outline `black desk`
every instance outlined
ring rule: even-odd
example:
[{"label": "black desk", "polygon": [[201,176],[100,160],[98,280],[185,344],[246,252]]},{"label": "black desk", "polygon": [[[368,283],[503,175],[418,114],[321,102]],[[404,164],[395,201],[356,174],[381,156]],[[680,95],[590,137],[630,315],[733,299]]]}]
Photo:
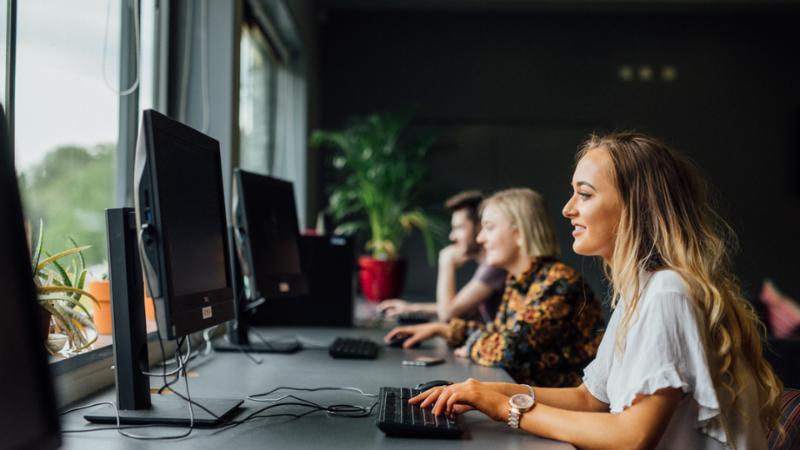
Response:
[{"label": "black desk", "polygon": [[[325,350],[302,350],[293,354],[254,355],[264,361],[259,366],[241,353],[212,353],[208,357],[195,359],[188,366],[190,372],[198,375],[189,378],[190,391],[193,398],[244,398],[250,395],[266,392],[280,386],[299,387],[356,387],[368,393],[377,393],[381,386],[412,387],[420,382],[442,379],[458,382],[472,377],[482,381],[514,382],[503,370],[483,367],[453,356],[442,339],[425,342],[419,349],[382,348],[377,360],[339,360],[331,358]],[[63,435],[64,449],[129,449],[158,448],[167,444],[172,449],[243,449],[378,448],[471,448],[484,450],[491,448],[565,449],[573,446],[539,438],[525,432],[512,430],[504,423],[496,422],[477,412],[466,413],[463,418],[467,431],[459,441],[404,438],[387,438],[374,424],[377,413],[377,407],[371,417],[358,419],[330,416],[320,411],[298,419],[284,418],[261,419],[230,429],[195,429],[189,438],[176,441],[139,441],[122,437],[115,430]],[[267,337],[299,335],[308,343],[330,344],[336,336],[360,336],[380,341],[387,330],[371,329],[276,328],[258,330]],[[353,393],[341,391],[301,392],[279,391],[269,397],[275,398],[289,393],[320,404],[353,404],[371,406],[376,400]],[[447,363],[429,367],[408,367],[401,364],[402,359],[422,355],[446,357]],[[72,413],[62,418],[62,430],[95,428],[83,419],[84,411]],[[106,389],[69,407],[115,399],[113,389]],[[134,434],[163,435],[181,434],[182,428],[129,430]],[[244,417],[267,404],[245,401],[240,412],[233,419]],[[281,407],[270,412],[304,412],[308,409],[296,407]],[[161,380],[153,379],[150,384],[154,388],[160,386]],[[175,386],[183,394],[183,379]],[[177,402],[183,402],[172,394],[167,396]]]}]

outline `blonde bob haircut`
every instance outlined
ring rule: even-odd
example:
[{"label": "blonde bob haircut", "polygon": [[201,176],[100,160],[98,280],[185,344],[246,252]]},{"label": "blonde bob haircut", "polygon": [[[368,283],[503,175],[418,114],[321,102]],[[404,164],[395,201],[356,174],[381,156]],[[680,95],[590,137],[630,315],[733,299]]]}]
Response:
[{"label": "blonde bob haircut", "polygon": [[524,188],[518,188],[497,192],[482,202],[480,209],[481,214],[488,205],[492,205],[498,208],[504,216],[510,220],[513,226],[519,230],[522,242],[522,250],[530,257],[554,257],[560,254],[560,247],[554,221],[544,197],[540,194],[530,189]]},{"label": "blonde bob haircut", "polygon": [[761,420],[767,430],[771,424],[781,430],[778,420],[783,385],[763,358],[761,341],[765,328],[743,295],[739,284],[731,269],[731,252],[738,247],[734,232],[716,211],[710,199],[712,190],[689,161],[655,138],[635,133],[621,133],[605,136],[591,136],[582,146],[577,155],[578,161],[591,151],[605,152],[611,159],[611,175],[622,204],[622,211],[613,254],[613,268],[606,263],[605,268],[614,289],[613,302],[615,307],[620,296],[625,298],[626,307],[616,338],[616,346],[619,351],[626,334],[636,319],[642,281],[639,276],[641,271],[651,272],[666,269],[676,272],[683,280],[704,317],[707,354],[715,385],[720,391],[728,393],[728,400],[736,407],[736,399],[745,387],[744,374],[740,373],[738,362],[751,371],[759,393]]}]

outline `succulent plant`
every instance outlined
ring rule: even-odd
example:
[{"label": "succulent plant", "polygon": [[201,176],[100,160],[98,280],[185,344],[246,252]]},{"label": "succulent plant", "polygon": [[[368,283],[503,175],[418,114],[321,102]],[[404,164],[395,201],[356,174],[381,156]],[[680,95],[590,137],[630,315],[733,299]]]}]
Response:
[{"label": "succulent plant", "polygon": [[[99,307],[97,300],[83,288],[88,272],[85,267],[85,261],[81,252],[90,246],[79,247],[72,238],[69,238],[75,248],[51,255],[43,249],[43,225],[40,221],[39,235],[32,256],[32,266],[39,304],[52,315],[49,328],[54,329],[56,334],[67,336],[67,345],[60,353],[72,354],[87,350],[97,339],[98,331],[92,320],[92,316],[80,300],[84,296],[90,299]],[[71,265],[63,266],[57,261],[69,255],[73,256]],[[55,356],[65,356],[56,353],[48,346],[48,350]],[[94,334],[90,341],[90,329]],[[41,260],[43,254],[45,259]]]}]

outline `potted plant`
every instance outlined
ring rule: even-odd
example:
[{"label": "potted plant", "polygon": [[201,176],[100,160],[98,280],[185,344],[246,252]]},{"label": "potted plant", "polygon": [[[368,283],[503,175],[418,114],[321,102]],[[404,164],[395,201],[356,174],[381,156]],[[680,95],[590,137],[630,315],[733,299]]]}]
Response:
[{"label": "potted plant", "polygon": [[422,184],[427,174],[427,155],[436,138],[433,133],[410,141],[401,135],[411,120],[411,115],[384,113],[355,119],[344,129],[337,131],[318,130],[311,134],[311,142],[313,146],[329,145],[335,148],[332,163],[338,179],[330,188],[329,209],[338,225],[335,232],[341,234],[353,234],[360,231],[368,233],[366,248],[372,256],[360,256],[359,261],[361,286],[367,300],[377,301],[399,296],[404,281],[406,260],[397,258],[404,240],[415,228],[423,233],[430,264],[435,261],[436,249],[434,234],[445,229],[442,224],[425,213],[419,202]]},{"label": "potted plant", "polygon": [[[76,353],[86,350],[96,341],[98,333],[89,312],[80,301],[84,295],[99,306],[95,297],[83,290],[87,272],[82,252],[90,246],[80,247],[70,238],[74,248],[57,254],[51,255],[42,248],[43,238],[43,227],[40,221],[39,236],[33,252],[32,262],[34,279],[40,306],[50,314],[50,318],[47,322],[48,337],[47,348],[54,356],[63,356],[58,353]],[[69,255],[73,255],[72,265],[63,266],[57,261]],[[89,329],[95,335],[90,339]],[[44,254],[45,259],[41,259]]]}]

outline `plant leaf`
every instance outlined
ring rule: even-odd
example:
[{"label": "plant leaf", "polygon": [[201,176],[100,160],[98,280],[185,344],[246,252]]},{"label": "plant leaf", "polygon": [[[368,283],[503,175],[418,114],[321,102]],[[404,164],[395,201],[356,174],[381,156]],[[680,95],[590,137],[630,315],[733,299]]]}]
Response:
[{"label": "plant leaf", "polygon": [[[80,267],[79,268],[76,264],[76,273],[79,273],[85,269],[85,260],[83,255],[81,251],[79,251],[78,254],[80,263]],[[67,236],[68,238],[74,246],[74,248],[78,248],[79,247],[75,240],[70,236]]]},{"label": "plant leaf", "polygon": [[62,296],[64,297],[49,297],[44,299],[40,299],[40,304],[43,302],[59,301],[63,301],[79,307],[91,318],[91,315],[86,308],[86,307],[72,297]]},{"label": "plant leaf", "polygon": [[[88,271],[84,269],[83,270],[80,274],[80,275],[77,279],[75,286],[77,289],[83,291],[83,288],[85,280],[86,275]],[[74,293],[73,297],[77,300],[80,300],[83,294],[81,293]]]},{"label": "plant leaf", "polygon": [[40,219],[40,227],[39,234],[32,257],[32,265],[34,273],[38,273],[41,269],[37,266],[41,255],[42,250],[43,238],[43,221],[44,220]]},{"label": "plant leaf", "polygon": [[[90,246],[83,246],[85,247],[76,248],[65,251],[49,257],[36,266],[35,272],[40,272],[46,265],[53,263],[57,260],[68,255],[90,248]],[[66,284],[65,280],[61,281]]]},{"label": "plant leaf", "polygon": [[[61,279],[60,281],[63,286],[72,287],[72,283],[67,272],[55,259],[52,263],[56,268],[60,275]],[[45,251],[42,252],[49,257],[51,255]],[[69,295],[72,296],[71,292]]]},{"label": "plant leaf", "polygon": [[[48,296],[59,293],[63,292],[70,293],[74,293],[82,295],[85,295],[94,301],[94,303],[100,306],[98,301],[94,296],[87,292],[73,287],[61,286],[46,286],[42,287],[37,287],[37,292],[40,296],[43,295]],[[77,301],[77,299],[70,297],[71,300]]]}]

